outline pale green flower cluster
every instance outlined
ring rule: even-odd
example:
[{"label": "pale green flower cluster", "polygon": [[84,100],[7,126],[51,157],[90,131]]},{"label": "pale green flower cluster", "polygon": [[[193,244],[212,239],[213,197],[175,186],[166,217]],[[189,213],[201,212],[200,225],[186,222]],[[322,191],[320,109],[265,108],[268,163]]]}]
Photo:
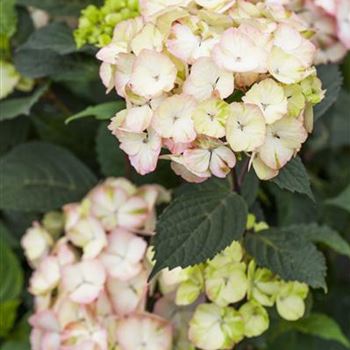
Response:
[{"label": "pale green flower cluster", "polygon": [[109,44],[113,35],[114,27],[120,22],[138,16],[139,13],[138,8],[138,0],[106,0],[103,6],[99,8],[93,5],[90,5],[82,10],[78,29],[74,32],[74,36],[77,46],[81,47],[86,44],[90,44],[99,47]]},{"label": "pale green flower cluster", "polygon": [[[239,242],[235,241],[221,253],[205,263],[184,269],[163,270],[159,278],[161,292],[166,295],[170,293],[174,294],[175,303],[179,308],[197,305],[190,320],[188,333],[191,344],[200,349],[208,350],[229,349],[246,337],[255,337],[264,333],[269,327],[269,316],[266,308],[275,305],[278,313],[282,318],[291,321],[301,318],[305,312],[305,303],[309,290],[307,284],[296,282],[286,282],[266,268],[258,268],[254,260],[247,255]],[[267,227],[266,223],[256,223],[254,216],[249,217],[248,228],[257,232]]]},{"label": "pale green flower cluster", "polygon": [[4,99],[9,95],[16,89],[20,91],[26,92],[31,91],[34,85],[34,81],[32,79],[21,76],[19,72],[18,72],[13,64],[7,61],[0,60],[0,74],[1,78],[0,87],[0,99]]}]

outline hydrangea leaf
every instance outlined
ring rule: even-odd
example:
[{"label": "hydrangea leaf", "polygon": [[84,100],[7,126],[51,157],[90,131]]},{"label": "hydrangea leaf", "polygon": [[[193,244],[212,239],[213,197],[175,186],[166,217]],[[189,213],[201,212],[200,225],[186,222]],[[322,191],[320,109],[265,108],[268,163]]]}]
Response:
[{"label": "hydrangea leaf", "polygon": [[16,118],[17,116],[24,115],[29,115],[32,107],[38,102],[40,98],[46,91],[48,87],[48,84],[44,84],[36,89],[36,90],[31,96],[18,98],[7,99],[0,102],[1,115],[0,116],[0,121],[2,121]]},{"label": "hydrangea leaf", "polygon": [[126,156],[123,152],[119,147],[118,140],[111,133],[107,128],[106,123],[101,123],[97,133],[96,140],[96,147],[97,159],[99,163],[102,173],[106,176],[126,176],[126,170],[125,166],[126,162]]},{"label": "hydrangea leaf", "polygon": [[153,276],[163,268],[168,267],[171,269],[178,266],[185,267],[205,261],[224,249],[234,240],[239,240],[244,232],[247,219],[247,206],[242,197],[235,193],[227,191],[219,191],[215,190],[192,192],[177,197],[165,210],[160,217],[157,226],[157,234],[154,241],[156,251],[155,256],[156,264],[152,272],[151,276]]},{"label": "hydrangea leaf", "polygon": [[79,160],[75,156],[65,149],[55,145],[41,142],[34,142],[19,145],[0,159],[0,171],[2,175],[2,180],[0,184],[0,191],[1,193],[0,204],[1,209],[45,212],[59,207],[66,203],[72,202],[80,199],[96,182],[96,178],[88,168]]},{"label": "hydrangea leaf", "polygon": [[315,121],[324,115],[329,109],[336,101],[338,97],[342,85],[343,79],[339,67],[339,65],[335,64],[329,64],[325,65],[320,65],[317,70],[318,76],[322,82],[322,88],[326,89],[326,93],[325,97],[319,104],[314,107],[314,115]]},{"label": "hydrangea leaf", "polygon": [[65,55],[77,51],[75,43],[73,39],[72,32],[70,28],[63,23],[53,22],[48,25],[37,30],[33,32],[29,38],[20,48],[21,50],[25,49],[32,50],[51,50],[61,55]]},{"label": "hydrangea leaf", "polygon": [[101,120],[107,120],[114,116],[117,112],[125,108],[125,102],[123,101],[118,101],[114,102],[108,102],[104,103],[94,106],[90,106],[85,109],[82,111],[68,118],[65,123],[67,124],[75,120],[76,120],[87,117],[94,116],[96,119]]},{"label": "hydrangea leaf", "polygon": [[313,243],[296,234],[291,234],[284,229],[272,228],[258,233],[249,233],[245,238],[245,246],[249,254],[253,256],[256,260],[258,265],[265,267],[278,274],[283,280],[304,282],[313,287],[327,289],[325,280],[326,272],[326,264],[324,256],[318,251]]},{"label": "hydrangea leaf", "polygon": [[342,330],[336,321],[324,314],[318,313],[313,313],[306,318],[299,320],[295,322],[285,322],[287,329],[294,329],[300,332],[311,335],[316,336],[328,340],[332,340],[337,342],[341,344],[347,348],[350,348],[350,343],[349,339],[345,336]]},{"label": "hydrangea leaf", "polygon": [[1,13],[0,32],[0,36],[5,36],[3,37],[10,38],[16,31],[17,19],[17,15],[15,7],[16,1],[14,0],[2,0],[1,3]]},{"label": "hydrangea leaf", "polygon": [[346,189],[342,191],[339,195],[334,198],[327,200],[326,203],[330,205],[336,206],[350,212],[350,184]]},{"label": "hydrangea leaf", "polygon": [[1,251],[0,258],[1,262],[0,267],[0,277],[1,281],[0,290],[0,303],[3,303],[7,301],[16,299],[20,294],[22,290],[23,286],[23,273],[21,269],[19,261],[17,257],[3,240],[1,243]]},{"label": "hydrangea leaf", "polygon": [[293,225],[282,229],[288,232],[292,235],[300,235],[302,238],[314,243],[318,243],[323,244],[327,246],[336,252],[343,255],[350,257],[350,246],[348,242],[340,236],[340,234],[331,228],[327,226],[322,226],[312,223],[313,224]]},{"label": "hydrangea leaf", "polygon": [[290,161],[280,172],[278,176],[271,181],[282,189],[285,189],[294,193],[295,192],[307,195],[311,199],[314,201],[314,197],[311,189],[310,182],[308,175],[304,166],[300,158],[301,157],[296,157]]},{"label": "hydrangea leaf", "polygon": [[342,90],[339,95],[339,97],[334,105],[330,111],[331,118],[330,123],[330,142],[333,148],[346,146],[350,146],[350,132],[349,113],[348,106],[350,106],[350,93],[344,90]]}]

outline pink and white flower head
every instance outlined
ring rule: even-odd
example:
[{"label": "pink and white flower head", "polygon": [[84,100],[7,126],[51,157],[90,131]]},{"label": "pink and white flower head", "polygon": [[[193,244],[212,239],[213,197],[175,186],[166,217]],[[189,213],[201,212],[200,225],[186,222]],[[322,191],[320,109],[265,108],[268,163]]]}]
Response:
[{"label": "pink and white flower head", "polygon": [[124,281],[134,277],[142,271],[142,262],[147,246],[146,242],[141,238],[123,229],[116,229],[108,236],[108,245],[104,252],[101,255],[101,260],[106,270],[109,275]]},{"label": "pink and white flower head", "polygon": [[21,239],[21,245],[24,250],[26,258],[30,262],[32,266],[37,267],[40,262],[44,257],[48,255],[50,249],[53,244],[53,240],[49,233],[42,227],[38,223],[34,223],[32,227],[28,229]]},{"label": "pink and white flower head", "polygon": [[102,263],[98,260],[82,260],[84,261],[64,267],[62,273],[62,289],[68,293],[70,299],[74,302],[84,304],[90,303],[96,299],[103,289],[106,278],[106,273]]},{"label": "pink and white flower head", "polygon": [[168,322],[157,316],[148,314],[143,314],[145,315],[130,316],[120,321],[117,332],[117,338],[121,350],[172,350],[172,327]]},{"label": "pink and white flower head", "polygon": [[106,235],[102,225],[97,219],[82,212],[86,209],[78,205],[73,204],[67,206],[64,208],[67,219],[66,223],[67,237],[73,244],[83,249],[83,257],[86,259],[93,259],[100,253],[107,243]]},{"label": "pink and white flower head", "polygon": [[149,209],[146,201],[141,197],[136,195],[136,188],[131,194],[119,184],[108,180],[97,187],[87,195],[91,202],[91,212],[102,224],[105,230],[110,231],[119,226],[129,230],[136,230],[141,227],[142,227],[149,213]]},{"label": "pink and white flower head", "polygon": [[112,306],[115,313],[119,315],[128,315],[137,312],[142,312],[145,308],[145,303],[146,303],[148,287],[147,282],[148,275],[147,271],[143,268],[137,275],[130,278],[124,281],[117,278],[112,277],[108,277],[107,282],[106,288],[111,301]]},{"label": "pink and white flower head", "polygon": [[29,318],[29,323],[33,328],[31,332],[30,337],[31,348],[34,350],[41,350],[45,349],[52,350],[61,350],[61,338],[60,333],[61,329],[58,321],[56,316],[54,312],[50,310],[46,310],[37,313]]},{"label": "pink and white flower head", "polygon": [[[141,17],[118,25],[111,44],[100,50],[98,57],[102,62],[101,77],[108,90],[115,88],[118,94],[126,99],[126,109],[118,113],[112,120],[109,128],[119,141],[120,147],[128,156],[131,164],[139,174],[145,175],[155,170],[159,159],[170,160],[173,171],[189,182],[203,182],[212,176],[225,177],[234,165],[238,153],[242,152],[254,162],[258,175],[265,179],[278,175],[277,165],[268,175],[261,171],[259,160],[266,160],[267,154],[259,149],[266,141],[268,127],[281,120],[298,117],[308,132],[312,131],[312,107],[324,97],[320,91],[318,98],[306,103],[299,102],[307,97],[305,92],[300,92],[304,81],[316,75],[315,63],[328,61],[331,56],[335,60],[343,56],[347,40],[348,13],[347,0],[325,1],[304,0],[300,1],[192,0],[141,0],[140,5]],[[221,146],[216,149],[198,146],[203,137],[210,137]],[[292,146],[294,156],[301,148]],[[293,106],[293,100],[298,102],[298,107]]]},{"label": "pink and white flower head", "polygon": [[61,273],[59,264],[58,259],[52,256],[48,256],[42,260],[36,270],[33,274],[30,280],[30,292],[34,295],[44,295],[54,290],[58,285],[61,277]]},{"label": "pink and white flower head", "polygon": [[331,62],[340,62],[350,48],[350,3],[346,0],[304,0],[298,3],[291,2],[286,4],[291,10],[296,10],[309,28],[314,34],[311,39],[317,50],[315,60],[315,64],[325,64]]}]

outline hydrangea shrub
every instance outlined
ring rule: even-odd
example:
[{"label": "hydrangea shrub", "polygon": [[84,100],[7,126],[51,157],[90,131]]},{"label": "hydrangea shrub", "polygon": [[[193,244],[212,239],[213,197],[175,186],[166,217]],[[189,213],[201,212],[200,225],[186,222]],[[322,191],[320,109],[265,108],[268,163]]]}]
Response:
[{"label": "hydrangea shrub", "polygon": [[[157,185],[148,185],[137,188],[124,178],[110,178],[96,187],[79,203],[64,205],[62,215],[58,212],[47,214],[41,224],[37,222],[23,235],[22,244],[26,256],[34,271],[30,279],[29,291],[34,297],[35,311],[28,321],[33,328],[30,335],[32,349],[117,349],[124,350],[147,349],[151,350],[192,349],[197,348],[207,350],[230,349],[246,337],[257,337],[269,329],[269,316],[266,309],[275,305],[279,315],[286,320],[295,321],[305,314],[305,301],[309,289],[306,283],[286,282],[266,268],[259,268],[239,242],[233,241],[230,246],[210,260],[187,268],[163,269],[152,282],[147,279],[153,264],[153,248],[148,239],[155,234],[156,205],[171,200],[168,191]],[[250,214],[246,230],[259,231],[268,228],[264,222],[256,223],[254,216]]]}]

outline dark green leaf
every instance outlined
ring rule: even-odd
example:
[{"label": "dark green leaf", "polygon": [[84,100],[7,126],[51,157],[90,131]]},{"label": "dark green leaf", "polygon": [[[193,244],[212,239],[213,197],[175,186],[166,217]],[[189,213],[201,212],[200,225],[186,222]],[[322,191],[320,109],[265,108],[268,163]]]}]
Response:
[{"label": "dark green leaf", "polygon": [[330,205],[336,206],[350,212],[350,184],[344,191],[340,193],[337,197],[327,200],[326,203]]},{"label": "dark green leaf", "polygon": [[70,117],[66,120],[66,124],[79,119],[92,116],[99,120],[107,120],[112,118],[116,113],[125,108],[125,102],[123,101],[117,101],[115,102],[108,102],[100,104],[96,106],[90,106],[88,107],[84,110]]},{"label": "dark green leaf", "polygon": [[17,30],[15,34],[11,40],[11,43],[13,47],[18,47],[24,43],[32,33],[35,30],[33,22],[28,9],[23,7],[17,7],[18,22],[17,26]]},{"label": "dark green leaf", "polygon": [[12,251],[8,245],[3,241],[1,242],[0,267],[0,282],[1,280],[0,289],[0,303],[3,303],[9,300],[13,300],[17,298],[20,294],[22,290],[23,284],[23,274],[18,260],[16,256]]},{"label": "dark green leaf", "polygon": [[350,348],[350,342],[344,334],[341,329],[337,322],[328,316],[324,314],[314,313],[308,317],[294,322],[289,322],[288,324],[290,328],[293,328],[303,333],[313,335],[327,340],[331,340],[336,341],[348,348]]},{"label": "dark green leaf", "polygon": [[175,193],[177,197],[178,196],[185,194],[210,191],[226,192],[226,193],[231,191],[230,184],[227,178],[226,179],[222,179],[215,177],[213,177],[200,184],[192,184],[188,183],[184,184],[178,188],[177,188]]},{"label": "dark green leaf", "polygon": [[335,104],[329,112],[331,116],[330,125],[331,132],[330,135],[330,142],[333,147],[341,147],[350,145],[350,124],[349,115],[350,97],[350,93],[344,90],[343,89],[340,93],[339,97]]},{"label": "dark green leaf", "polygon": [[69,152],[63,148],[51,144],[36,142],[19,145],[0,160],[0,169],[2,176],[2,180],[0,184],[0,193],[1,191],[0,206],[3,209],[7,209],[27,211],[37,211],[44,212],[52,209],[56,209],[66,203],[78,200],[95,184],[96,179],[89,169]]},{"label": "dark green leaf", "polygon": [[27,97],[7,99],[0,102],[0,111],[1,109],[0,121],[9,120],[21,115],[29,115],[31,109],[34,105],[46,91],[49,85],[45,84],[37,88],[35,92],[31,96]]},{"label": "dark green leaf", "polygon": [[178,197],[168,206],[160,217],[157,226],[157,234],[155,237],[155,257],[156,263],[151,275],[153,276],[165,267],[174,268],[178,266],[185,267],[205,261],[224,249],[234,240],[238,240],[242,237],[247,220],[247,207],[242,197],[232,192],[220,191],[214,190],[210,191],[205,191],[191,192]]},{"label": "dark green leaf", "polygon": [[37,8],[42,9],[53,15],[58,16],[78,16],[81,10],[89,5],[93,4],[101,6],[103,5],[103,1],[99,0],[17,0],[17,4],[25,6],[31,6]]},{"label": "dark green leaf", "polygon": [[306,224],[302,225],[293,225],[282,229],[288,232],[292,235],[300,235],[302,238],[315,243],[319,243],[324,244],[332,249],[338,253],[350,257],[350,247],[349,243],[344,240],[339,234],[339,233],[327,226],[320,226],[316,224]]},{"label": "dark green leaf", "polygon": [[249,207],[254,203],[257,197],[259,188],[259,180],[256,175],[254,171],[248,171],[244,179],[243,183],[241,187],[241,193],[243,197],[246,201]]},{"label": "dark green leaf", "polygon": [[19,247],[19,243],[16,239],[16,237],[12,234],[8,228],[2,220],[0,220],[0,242],[4,242],[9,246],[12,248],[17,248]]},{"label": "dark green leaf", "polygon": [[319,104],[314,107],[314,117],[316,121],[318,119],[327,112],[330,107],[334,104],[337,99],[343,81],[341,73],[338,64],[328,64],[326,65],[322,65],[318,66],[317,70],[318,76],[322,82],[322,88],[326,90],[326,94],[324,99]]},{"label": "dark green leaf", "polygon": [[16,299],[12,300],[8,300],[4,302],[0,303],[0,310],[1,308],[0,317],[0,337],[6,337],[11,330],[14,324],[16,318],[17,310],[17,309],[20,303],[20,301]]},{"label": "dark green leaf", "polygon": [[0,36],[2,36],[6,38],[10,38],[15,32],[16,30],[17,20],[17,16],[15,6],[16,1],[14,0],[1,0],[1,11],[0,32]]},{"label": "dark green leaf", "polygon": [[103,175],[108,177],[109,176],[126,176],[126,168],[128,160],[126,155],[119,147],[118,140],[111,133],[108,129],[106,123],[101,123],[100,127],[99,127],[96,139],[96,148],[97,158]]},{"label": "dark green leaf", "polygon": [[20,50],[50,50],[59,54],[64,55],[75,52],[77,51],[75,43],[73,38],[72,31],[66,24],[57,22],[53,22],[46,26],[39,29],[32,33],[28,40],[20,48]]},{"label": "dark green leaf", "polygon": [[30,341],[19,341],[9,340],[11,341],[7,341],[2,345],[1,350],[30,350],[31,348],[29,342]]},{"label": "dark green leaf", "polygon": [[258,265],[265,267],[276,273],[282,278],[286,280],[294,280],[306,283],[315,288],[321,287],[326,290],[326,284],[325,280],[326,272],[326,265],[324,257],[316,248],[314,244],[304,239],[299,235],[293,235],[282,229],[273,228],[257,233],[251,233],[246,236],[245,241],[245,247],[250,255],[254,257]]},{"label": "dark green leaf", "polygon": [[299,157],[296,157],[290,161],[280,172],[278,176],[271,181],[281,188],[281,189],[285,189],[292,192],[296,192],[307,195],[310,199],[314,200],[313,194],[311,190],[309,177],[303,164]]},{"label": "dark green leaf", "polygon": [[0,126],[0,157],[10,150],[14,146],[23,142],[27,139],[28,134],[30,125],[30,121],[25,117],[20,117],[15,119],[1,122]]},{"label": "dark green leaf", "polygon": [[[33,78],[40,78],[48,76],[51,76],[53,80],[58,81],[73,79],[87,80],[89,72],[86,70],[90,68],[86,63],[90,61],[82,57],[82,55],[76,54],[62,56],[51,50],[43,50],[21,49],[16,52],[14,58],[14,62],[17,70],[23,75]],[[97,66],[97,61],[95,63]]]}]

